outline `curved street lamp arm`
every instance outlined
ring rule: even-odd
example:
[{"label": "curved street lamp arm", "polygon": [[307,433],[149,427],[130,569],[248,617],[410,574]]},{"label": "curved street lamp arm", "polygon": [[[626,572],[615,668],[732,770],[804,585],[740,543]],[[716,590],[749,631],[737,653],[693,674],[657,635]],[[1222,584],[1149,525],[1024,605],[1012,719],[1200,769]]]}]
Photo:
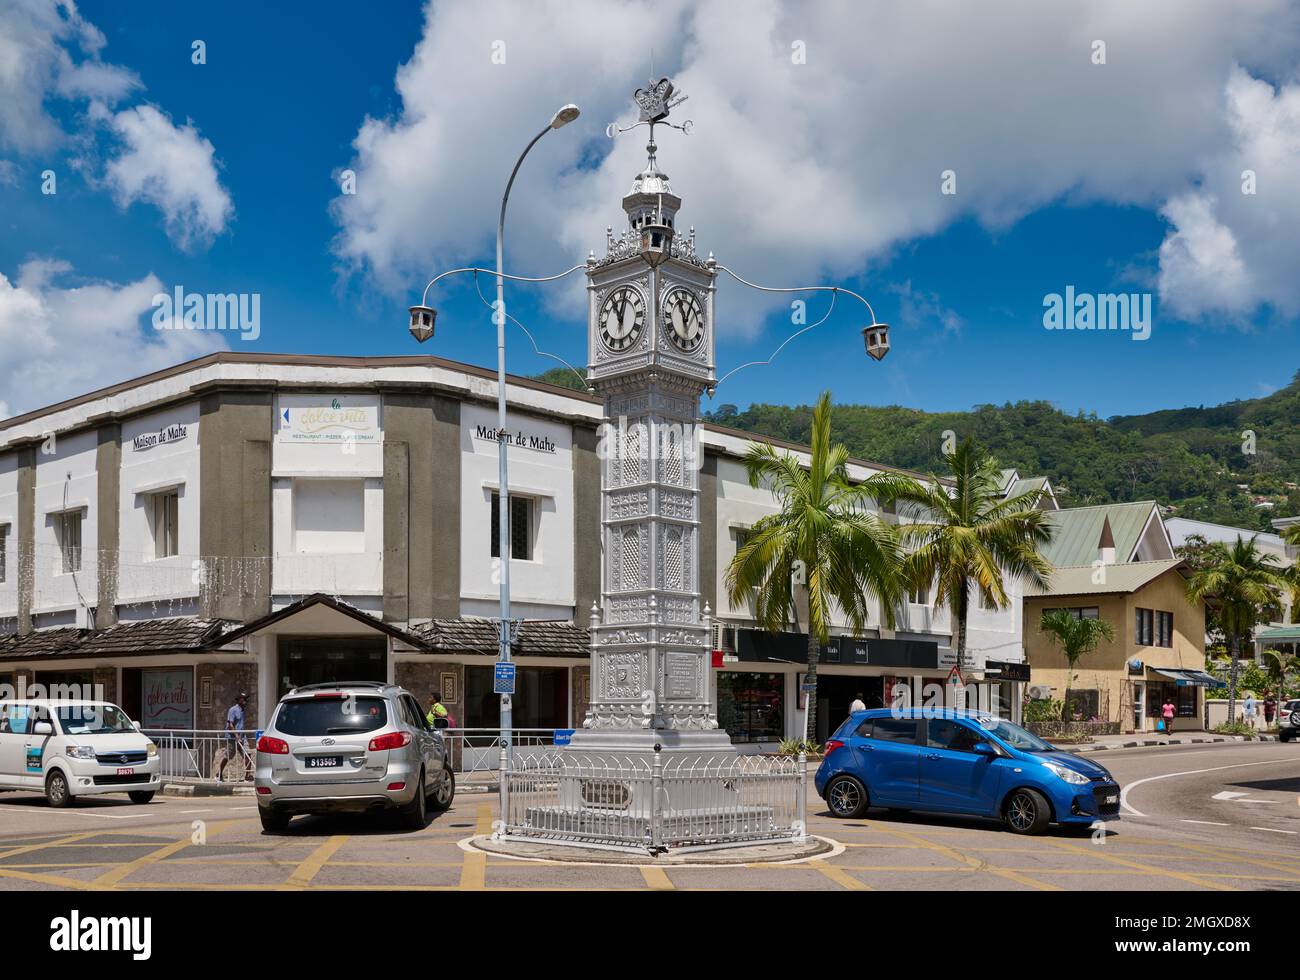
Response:
[{"label": "curved street lamp arm", "polygon": [[[427,299],[430,288],[440,280],[451,275],[465,273],[482,273],[498,277],[498,273],[494,270],[475,267],[466,267],[446,271],[435,276],[425,287],[422,298],[422,305],[427,305]],[[576,271],[587,268],[584,263],[570,268],[559,274],[542,277],[524,277],[500,273],[500,278],[514,281],[535,283],[551,281],[562,278]]]},{"label": "curved street lamp arm", "polygon": [[[585,390],[589,390],[587,379],[572,365],[561,357],[550,352],[541,350],[531,332],[514,316],[506,312],[506,318],[512,322],[523,331],[530,341],[536,354],[553,359],[571,371],[583,385]],[[490,309],[494,309],[494,304],[490,303],[483,294],[477,280],[477,274],[474,278],[476,291],[483,304]]]},{"label": "curved street lamp arm", "polygon": [[818,285],[799,287],[774,287],[764,286],[748,281],[720,263],[717,263],[717,268],[721,269],[733,278],[745,285],[766,292],[784,293],[810,291],[829,291],[833,293],[843,292],[862,303],[868,310],[871,315],[873,324],[878,322],[873,309],[870,304],[865,298],[853,291],[841,286]]},{"label": "curved street lamp arm", "polygon": [[748,367],[770,364],[789,343],[802,334],[818,326],[830,317],[835,305],[836,296],[833,291],[831,303],[825,315],[817,321],[805,326],[788,337],[764,360],[753,361],[742,364],[728,372],[710,388],[715,389],[736,373]]}]

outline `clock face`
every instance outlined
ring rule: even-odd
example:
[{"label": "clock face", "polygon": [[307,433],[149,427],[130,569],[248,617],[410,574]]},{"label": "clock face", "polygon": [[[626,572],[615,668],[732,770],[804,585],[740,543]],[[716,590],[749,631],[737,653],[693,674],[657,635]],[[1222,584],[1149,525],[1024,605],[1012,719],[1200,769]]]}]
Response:
[{"label": "clock face", "polygon": [[665,298],[663,315],[665,332],[674,345],[683,353],[691,353],[698,349],[703,340],[705,320],[703,308],[698,295],[691,290],[684,288],[677,288],[670,291]]},{"label": "clock face", "polygon": [[620,286],[609,293],[600,309],[598,321],[600,336],[606,347],[614,353],[629,350],[641,336],[645,320],[645,304],[640,292],[629,286]]}]

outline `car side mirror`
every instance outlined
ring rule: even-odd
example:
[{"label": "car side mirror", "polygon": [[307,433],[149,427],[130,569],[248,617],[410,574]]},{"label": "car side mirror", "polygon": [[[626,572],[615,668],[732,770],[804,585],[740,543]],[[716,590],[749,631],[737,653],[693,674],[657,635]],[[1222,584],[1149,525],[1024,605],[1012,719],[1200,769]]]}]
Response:
[{"label": "car side mirror", "polygon": [[980,755],[992,757],[998,757],[1000,754],[994,745],[986,741],[977,742],[973,747],[973,752]]},{"label": "car side mirror", "polygon": [[47,721],[36,721],[31,732],[35,735],[53,735],[53,727],[51,723]]}]

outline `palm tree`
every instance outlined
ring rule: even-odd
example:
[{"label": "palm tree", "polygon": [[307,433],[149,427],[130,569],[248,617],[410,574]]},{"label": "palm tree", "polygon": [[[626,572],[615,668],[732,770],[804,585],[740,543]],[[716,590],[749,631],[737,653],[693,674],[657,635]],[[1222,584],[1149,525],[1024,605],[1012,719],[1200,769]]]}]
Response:
[{"label": "palm tree", "polygon": [[1254,535],[1248,542],[1239,536],[1231,546],[1217,541],[1206,549],[1203,565],[1193,571],[1187,582],[1186,593],[1189,601],[1212,603],[1218,607],[1220,622],[1230,645],[1228,720],[1234,721],[1239,671],[1239,657],[1243,638],[1248,637],[1264,611],[1277,605],[1279,592],[1290,587],[1289,575],[1272,554],[1262,553],[1257,549]]},{"label": "palm tree", "polygon": [[1004,500],[999,466],[983,447],[969,439],[943,455],[951,473],[950,487],[933,475],[928,483],[898,477],[883,486],[885,502],[901,503],[899,536],[906,555],[903,573],[904,581],[914,587],[926,587],[935,582],[935,603],[948,607],[953,618],[958,669],[966,669],[967,628],[971,591],[974,587],[986,606],[1002,609],[1012,604],[1006,590],[1006,577],[1020,577],[1042,589],[1053,569],[1039,549],[1051,539],[1052,527],[1036,505],[1046,491],[1040,490]]},{"label": "palm tree", "polygon": [[879,599],[886,622],[890,625],[900,595],[898,542],[891,526],[870,510],[874,495],[899,478],[885,473],[854,485],[847,476],[848,449],[831,441],[831,403],[829,391],[821,396],[814,410],[809,465],[805,468],[797,458],[763,443],[752,446],[745,461],[752,487],[768,486],[779,502],[781,511],[757,520],[726,571],[725,582],[732,605],[752,602],[754,619],[764,628],[775,633],[798,618],[796,600],[806,601],[808,626],[807,664],[808,704],[805,738],[815,740],[817,666],[822,645],[827,644],[833,605],[839,605],[855,634],[866,628],[871,598]]},{"label": "palm tree", "polygon": [[1067,609],[1055,609],[1043,614],[1040,624],[1040,630],[1053,645],[1059,645],[1068,663],[1068,669],[1062,708],[1062,721],[1066,721],[1072,684],[1077,663],[1083,656],[1096,650],[1102,642],[1114,642],[1116,634],[1113,625],[1107,620],[1076,617],[1072,611]]}]

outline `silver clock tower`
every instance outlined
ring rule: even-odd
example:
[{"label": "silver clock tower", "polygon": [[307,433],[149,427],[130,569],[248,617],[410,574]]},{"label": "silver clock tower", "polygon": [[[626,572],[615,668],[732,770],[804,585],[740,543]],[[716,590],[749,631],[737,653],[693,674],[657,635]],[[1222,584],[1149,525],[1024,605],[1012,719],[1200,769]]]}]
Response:
[{"label": "silver clock tower", "polygon": [[683,235],[677,230],[681,202],[657,162],[654,129],[681,100],[666,77],[635,93],[641,124],[649,124],[648,162],[622,201],[628,224],[619,235],[608,228],[605,255],[588,257],[589,335],[588,381],[605,398],[602,437],[602,604],[592,610],[592,686],[588,714],[572,740],[572,753],[662,752],[669,756],[733,752],[728,735],[718,728],[711,697],[711,628],[700,598],[699,551],[713,542],[701,542],[699,480],[703,452],[698,423],[700,393],[716,383],[714,309],[716,262],[696,255],[694,229]]}]

